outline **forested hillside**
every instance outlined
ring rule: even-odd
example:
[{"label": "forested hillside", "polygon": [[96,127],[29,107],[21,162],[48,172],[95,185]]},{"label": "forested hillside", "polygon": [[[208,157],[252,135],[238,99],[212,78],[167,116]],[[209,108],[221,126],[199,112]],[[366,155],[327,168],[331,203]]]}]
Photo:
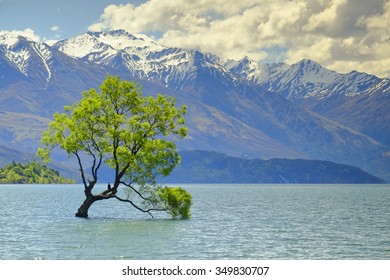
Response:
[{"label": "forested hillside", "polygon": [[14,160],[13,162],[0,169],[0,183],[5,184],[43,184],[66,183],[73,183],[75,181],[61,177],[58,171],[51,169],[44,165],[40,165],[40,164],[34,161],[24,164],[16,163]]}]

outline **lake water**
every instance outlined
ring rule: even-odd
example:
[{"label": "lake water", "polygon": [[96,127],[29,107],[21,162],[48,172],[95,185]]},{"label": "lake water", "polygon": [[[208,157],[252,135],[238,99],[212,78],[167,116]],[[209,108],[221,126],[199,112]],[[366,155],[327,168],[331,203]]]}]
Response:
[{"label": "lake water", "polygon": [[161,216],[153,220],[146,214],[141,213],[124,203],[114,200],[95,203],[89,211],[90,219],[75,218],[74,214],[83,199],[83,191],[81,186],[73,185],[59,186],[55,185],[0,185],[0,259],[386,259],[390,259],[390,185],[188,185],[184,186],[193,196],[192,218],[188,220],[172,220],[167,216]]}]

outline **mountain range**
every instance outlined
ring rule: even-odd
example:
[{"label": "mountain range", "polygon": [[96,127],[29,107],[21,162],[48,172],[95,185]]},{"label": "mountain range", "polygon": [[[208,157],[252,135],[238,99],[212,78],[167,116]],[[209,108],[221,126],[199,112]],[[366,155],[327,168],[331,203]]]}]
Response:
[{"label": "mountain range", "polygon": [[[121,29],[108,32],[88,33],[49,45],[7,32],[0,32],[0,148],[9,150],[8,154],[33,154],[38,146],[42,132],[47,126],[54,112],[62,110],[64,105],[69,105],[80,99],[83,90],[99,86],[107,74],[118,75],[124,79],[135,80],[141,84],[145,95],[166,94],[174,96],[178,105],[187,104],[186,123],[189,129],[189,137],[177,143],[180,150],[208,150],[248,159],[268,159],[277,158],[323,160],[355,166],[390,182],[390,109],[390,80],[354,71],[346,74],[335,73],[310,60],[304,60],[292,65],[280,63],[260,64],[246,57],[239,61],[224,60],[214,55],[194,50],[188,50],[163,46],[144,35],[133,35]],[[55,155],[58,162],[67,158],[60,154]]]}]

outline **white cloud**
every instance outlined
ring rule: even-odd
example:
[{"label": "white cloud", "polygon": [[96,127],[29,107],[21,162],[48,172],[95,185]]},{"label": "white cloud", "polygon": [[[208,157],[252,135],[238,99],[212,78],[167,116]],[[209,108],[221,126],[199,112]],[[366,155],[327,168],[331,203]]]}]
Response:
[{"label": "white cloud", "polygon": [[52,26],[51,29],[51,31],[55,32],[59,31],[60,27],[58,26]]},{"label": "white cloud", "polygon": [[6,31],[0,31],[0,32],[4,32],[11,33],[15,35],[17,35],[25,37],[34,41],[36,41],[40,42],[41,40],[39,36],[35,34],[35,32],[30,28],[28,28],[22,31],[18,30]]},{"label": "white cloud", "polygon": [[92,31],[98,31],[114,29],[124,29],[132,33],[147,33],[162,34],[157,40],[164,44],[185,48],[195,48],[216,54],[222,57],[238,59],[246,55],[259,60],[275,57],[275,53],[268,53],[269,49],[285,50],[278,57],[285,57],[287,63],[294,63],[303,58],[309,58],[337,71],[347,72],[355,69],[382,76],[390,76],[390,65],[388,61],[388,51],[390,47],[389,31],[390,21],[390,2],[385,0],[330,0],[243,0],[239,1],[223,0],[199,0],[195,1],[179,0],[150,0],[137,6],[131,4],[121,5],[111,5],[106,7],[98,22],[88,27]]}]

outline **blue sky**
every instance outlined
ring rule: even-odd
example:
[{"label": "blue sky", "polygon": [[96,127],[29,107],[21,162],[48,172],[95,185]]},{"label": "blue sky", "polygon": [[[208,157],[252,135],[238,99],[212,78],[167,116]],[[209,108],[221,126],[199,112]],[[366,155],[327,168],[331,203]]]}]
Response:
[{"label": "blue sky", "polygon": [[136,5],[143,1],[88,0],[0,0],[0,30],[24,30],[30,28],[43,40],[62,39],[73,37],[88,31],[88,27],[95,22],[97,22],[105,7],[111,4],[122,4],[131,3]]},{"label": "blue sky", "polygon": [[223,58],[239,59],[246,56],[260,62],[284,62],[291,64],[305,58],[316,61],[329,69],[344,73],[354,70],[374,74],[380,77],[390,77],[390,0],[243,0],[238,1],[228,0],[137,0],[130,1],[104,0],[0,0],[0,31],[17,31],[45,42],[73,37],[88,31],[100,31],[116,29],[124,29],[133,34],[142,33],[151,36],[161,44],[183,48],[194,48],[213,53]]}]

